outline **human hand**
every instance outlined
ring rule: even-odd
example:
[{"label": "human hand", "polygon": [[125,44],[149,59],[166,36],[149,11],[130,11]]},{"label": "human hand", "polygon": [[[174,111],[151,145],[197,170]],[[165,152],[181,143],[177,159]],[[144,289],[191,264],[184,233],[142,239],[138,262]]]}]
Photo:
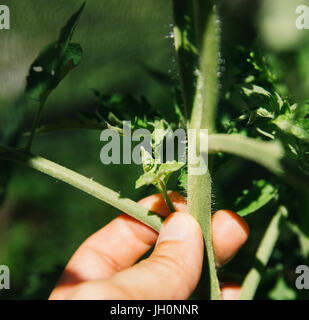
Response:
[{"label": "human hand", "polygon": [[[142,199],[139,203],[146,208],[164,217],[168,216],[163,225],[160,234],[138,221],[125,214],[121,215],[86,240],[75,253],[69,262],[57,284],[50,296],[51,300],[72,299],[76,300],[91,299],[96,300],[117,299],[160,299],[164,300],[177,299],[187,299],[196,287],[200,278],[202,267],[204,251],[203,236],[199,225],[195,219],[187,213],[187,206],[184,197],[175,192],[171,192],[170,197],[177,212],[169,215],[169,211],[162,196],[158,194]],[[218,268],[230,261],[248,238],[249,230],[247,223],[235,213],[227,210],[220,210],[213,214],[212,221],[213,244],[216,264]],[[240,292],[240,287],[236,285],[223,285],[221,291],[222,299],[237,299]],[[156,243],[155,249],[150,257],[137,263],[136,262]]]}]

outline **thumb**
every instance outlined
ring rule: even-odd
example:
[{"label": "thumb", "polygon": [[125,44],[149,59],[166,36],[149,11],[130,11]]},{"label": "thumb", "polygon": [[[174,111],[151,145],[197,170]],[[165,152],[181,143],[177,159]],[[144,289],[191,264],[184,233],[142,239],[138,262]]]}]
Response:
[{"label": "thumb", "polygon": [[[165,221],[163,225],[155,248],[150,257],[142,261],[130,268],[120,272],[105,280],[101,281],[96,281],[88,284],[84,290],[79,286],[79,292],[75,291],[72,298],[80,299],[84,299],[86,294],[88,299],[169,299],[187,299],[191,294],[195,288],[199,280],[201,274],[203,259],[203,236],[199,225],[195,219],[189,214],[181,212],[177,212],[170,215]],[[90,297],[92,292],[96,297]]]}]

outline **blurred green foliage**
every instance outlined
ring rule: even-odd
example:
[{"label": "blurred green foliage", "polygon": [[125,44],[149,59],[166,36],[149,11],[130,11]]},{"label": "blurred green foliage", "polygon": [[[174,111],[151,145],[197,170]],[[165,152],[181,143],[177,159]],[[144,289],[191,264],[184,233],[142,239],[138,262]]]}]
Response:
[{"label": "blurred green foliage", "polygon": [[[43,124],[53,123],[72,117],[78,112],[93,112],[98,105],[90,89],[97,89],[106,94],[120,93],[147,97],[151,105],[164,113],[174,113],[168,82],[165,87],[159,84],[155,78],[167,74],[176,79],[176,64],[171,36],[172,20],[171,2],[164,0],[127,0],[99,1],[93,0],[88,2],[73,40],[83,46],[84,58],[80,66],[69,75],[51,96],[44,111]],[[66,262],[81,243],[91,234],[103,226],[120,212],[70,187],[28,169],[17,167],[14,171],[8,186],[6,198],[0,210],[0,264],[7,264],[11,270],[11,290],[0,292],[0,298],[17,299],[46,299]],[[221,92],[222,98],[234,79],[237,71],[232,59],[239,44],[249,50],[258,42],[269,66],[277,77],[277,84],[282,94],[292,96],[294,101],[300,103],[309,98],[309,31],[300,31],[295,28],[295,8],[299,0],[253,1],[237,0],[232,1],[224,0],[220,9],[222,16],[222,43]],[[57,38],[60,28],[72,13],[72,8],[78,8],[82,1],[70,0],[64,1],[29,0],[23,2],[15,0],[2,0],[1,4],[8,4],[12,12],[11,31],[0,31],[0,142],[11,145],[16,145],[15,127],[30,130],[36,105],[28,101],[21,100],[29,67],[43,46]],[[121,165],[107,167],[102,165],[99,158],[100,149],[99,132],[73,130],[38,135],[33,146],[35,152],[71,168],[108,186],[135,200],[152,193],[155,189],[135,189],[135,180],[140,175],[142,167]],[[284,299],[307,298],[306,293],[294,290],[295,269],[298,264],[308,264],[308,252],[299,243],[302,239],[291,228],[285,227],[257,294],[259,299]],[[214,183],[215,196],[213,205],[214,209],[231,208],[240,195],[240,190],[250,189],[253,181],[263,180],[269,173],[257,165],[232,157],[222,156],[225,165],[221,167],[219,158]],[[276,208],[272,201],[267,201],[256,215],[250,215],[247,219],[251,229],[250,239],[234,260],[220,271],[221,280],[240,281],[252,265],[254,253],[266,227]],[[300,226],[306,237],[309,231],[309,199],[298,191],[292,190],[283,185],[288,198],[294,209],[289,214]],[[8,179],[12,168],[0,162],[1,182]],[[222,103],[220,123],[227,117]],[[235,109],[228,112],[229,117],[238,116]],[[19,146],[25,146],[26,138],[22,136]]]}]

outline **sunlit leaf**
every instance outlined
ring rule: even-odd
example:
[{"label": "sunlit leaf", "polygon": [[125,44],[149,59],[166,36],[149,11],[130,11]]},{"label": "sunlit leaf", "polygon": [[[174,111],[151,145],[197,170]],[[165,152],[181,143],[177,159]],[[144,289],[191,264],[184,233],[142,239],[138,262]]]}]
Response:
[{"label": "sunlit leaf", "polygon": [[74,31],[81,13],[84,10],[85,2],[81,7],[69,20],[65,26],[61,31],[58,40],[46,46],[31,65],[27,79],[26,94],[32,99],[44,102],[48,96],[59,84],[64,77],[74,68],[79,64],[82,58],[82,49],[80,45],[75,43],[70,42]]},{"label": "sunlit leaf", "polygon": [[259,181],[254,181],[252,187],[249,188],[243,191],[243,194],[236,199],[234,210],[241,216],[245,216],[255,212],[263,207],[276,197],[278,191],[276,187],[270,183],[264,180],[257,180]]},{"label": "sunlit leaf", "polygon": [[139,178],[136,182],[136,188],[146,185],[154,184],[156,187],[160,187],[160,183],[166,184],[172,173],[177,171],[183,167],[185,163],[181,163],[174,160],[174,161],[163,163],[164,164],[155,163],[155,161],[147,151],[143,150],[142,157],[143,165],[145,173],[141,176]]}]

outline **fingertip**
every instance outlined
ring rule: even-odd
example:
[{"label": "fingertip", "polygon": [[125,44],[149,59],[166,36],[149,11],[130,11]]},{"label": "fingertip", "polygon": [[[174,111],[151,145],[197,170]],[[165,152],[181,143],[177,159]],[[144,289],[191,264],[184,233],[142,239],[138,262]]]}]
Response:
[{"label": "fingertip", "polygon": [[202,233],[200,227],[196,220],[189,214],[182,212],[175,212],[170,215],[163,224],[156,247],[149,258],[143,260],[133,266],[114,275],[105,281],[104,287],[117,289],[117,292],[113,293],[113,298],[164,300],[179,300],[186,299],[191,295],[197,284],[201,274],[203,262],[204,247]]},{"label": "fingertip", "polygon": [[[162,195],[160,194],[155,194],[144,198],[138,202],[141,205],[147,209],[156,213],[164,217],[167,217],[170,213],[170,211]],[[186,201],[185,197],[176,192],[170,191],[168,193],[173,204],[177,212],[178,211],[185,212],[187,208]]]},{"label": "fingertip", "polygon": [[[164,274],[170,279],[170,286],[169,290],[171,297],[179,299],[186,299],[192,292],[196,286],[200,278],[202,269],[204,252],[204,245],[202,232],[200,226],[194,217],[187,213],[183,212],[175,212],[168,217],[164,223],[161,229],[155,250],[149,260],[151,264],[153,261],[157,272]],[[180,293],[179,288],[180,283],[182,288]]]},{"label": "fingertip", "polygon": [[164,217],[166,217],[169,213],[168,207],[167,206],[161,194],[155,194],[150,196],[149,196],[138,201],[139,204],[143,206],[143,207],[160,215]]},{"label": "fingertip", "polygon": [[222,217],[224,219],[228,219],[235,224],[235,228],[236,227],[244,233],[244,237],[245,236],[248,238],[250,231],[249,226],[245,219],[244,219],[239,215],[237,213],[230,210],[223,209],[223,210],[216,211],[212,216],[212,219],[217,219],[218,216]]},{"label": "fingertip", "polygon": [[136,219],[126,214],[121,214],[118,218],[118,219],[123,221],[131,230],[136,238],[147,244],[151,246],[154,244],[157,239],[158,235],[158,232]]},{"label": "fingertip", "polygon": [[233,283],[226,283],[221,285],[221,299],[224,300],[239,300],[241,292],[241,286],[237,284]]},{"label": "fingertip", "polygon": [[236,213],[232,211],[228,210],[219,210],[213,214],[212,219],[212,233],[215,256],[217,267],[220,267],[231,259],[244,244],[247,240],[249,235],[249,227],[246,221]]},{"label": "fingertip", "polygon": [[196,220],[193,216],[185,212],[181,212],[177,211],[177,212],[170,214],[165,220],[162,226],[157,243],[158,244],[165,241],[186,241],[203,242],[203,238],[202,233],[200,226]]},{"label": "fingertip", "polygon": [[168,193],[171,200],[177,212],[187,212],[187,201],[185,197],[179,193],[178,192],[170,191]]}]

